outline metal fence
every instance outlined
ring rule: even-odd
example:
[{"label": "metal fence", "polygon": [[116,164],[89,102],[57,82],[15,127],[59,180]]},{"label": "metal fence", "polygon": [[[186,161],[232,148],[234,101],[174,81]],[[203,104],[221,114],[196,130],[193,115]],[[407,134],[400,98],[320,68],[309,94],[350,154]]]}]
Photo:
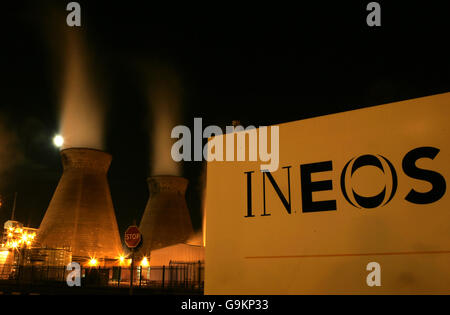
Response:
[{"label": "metal fence", "polygon": [[[147,267],[140,266],[133,268],[133,286],[137,288],[158,288],[162,289],[179,288],[184,288],[192,290],[203,290],[204,276],[204,265],[201,261],[188,263],[184,262],[171,262],[169,266]],[[67,286],[66,281],[68,276],[71,271],[67,271],[65,266],[39,266],[27,265],[23,266],[15,265],[0,265],[0,284],[37,286],[42,285]],[[81,283],[82,287],[107,287],[111,288],[118,287],[130,287],[131,267],[81,267]]]}]

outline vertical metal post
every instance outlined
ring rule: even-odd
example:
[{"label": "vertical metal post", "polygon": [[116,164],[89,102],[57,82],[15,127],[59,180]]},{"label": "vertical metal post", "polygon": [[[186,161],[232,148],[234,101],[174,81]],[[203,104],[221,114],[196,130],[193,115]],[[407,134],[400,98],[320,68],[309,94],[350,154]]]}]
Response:
[{"label": "vertical metal post", "polygon": [[198,285],[200,289],[201,286],[201,262],[199,259],[198,264]]},{"label": "vertical metal post", "polygon": [[12,212],[11,217],[11,221],[14,221],[15,215],[16,206],[17,194],[19,193],[15,192],[14,196],[14,200]]},{"label": "vertical metal post", "polygon": [[165,282],[165,266],[163,266],[162,273],[162,288],[164,288]]},{"label": "vertical metal post", "polygon": [[134,294],[133,293],[133,283],[134,267],[134,249],[133,247],[132,251],[130,271],[130,295]]}]

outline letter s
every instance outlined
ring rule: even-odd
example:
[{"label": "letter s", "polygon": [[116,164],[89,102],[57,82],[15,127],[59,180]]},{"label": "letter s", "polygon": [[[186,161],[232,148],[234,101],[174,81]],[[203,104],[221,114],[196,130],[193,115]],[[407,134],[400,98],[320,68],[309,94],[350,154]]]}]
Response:
[{"label": "letter s", "polygon": [[405,199],[411,203],[420,204],[429,204],[437,201],[442,198],[446,191],[446,183],[444,177],[439,173],[432,171],[418,168],[415,164],[418,159],[423,158],[427,158],[434,159],[440,151],[439,149],[431,147],[420,147],[413,150],[406,154],[402,163],[403,170],[406,175],[412,178],[426,181],[432,184],[432,189],[425,193],[418,192],[413,189],[409,192]]}]

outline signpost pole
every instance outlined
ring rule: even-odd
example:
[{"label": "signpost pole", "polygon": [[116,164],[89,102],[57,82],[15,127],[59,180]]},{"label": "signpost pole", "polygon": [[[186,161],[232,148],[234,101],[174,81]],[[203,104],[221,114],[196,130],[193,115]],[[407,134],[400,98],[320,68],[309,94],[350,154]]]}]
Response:
[{"label": "signpost pole", "polygon": [[142,237],[137,226],[133,225],[128,228],[125,232],[125,243],[127,246],[131,251],[130,277],[130,290],[129,294],[132,295],[133,293],[133,285],[134,271],[135,249],[142,241]]},{"label": "signpost pole", "polygon": [[130,274],[130,295],[133,295],[133,285],[134,267],[134,255],[135,251],[133,247],[131,250],[132,252],[131,257]]}]

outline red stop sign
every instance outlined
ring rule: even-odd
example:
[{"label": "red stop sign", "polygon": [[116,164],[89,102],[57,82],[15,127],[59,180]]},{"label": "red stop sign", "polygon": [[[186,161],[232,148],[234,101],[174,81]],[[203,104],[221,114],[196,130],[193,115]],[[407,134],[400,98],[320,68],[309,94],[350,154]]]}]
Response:
[{"label": "red stop sign", "polygon": [[125,242],[128,248],[134,248],[138,246],[141,240],[141,234],[137,226],[129,226],[125,232]]}]

